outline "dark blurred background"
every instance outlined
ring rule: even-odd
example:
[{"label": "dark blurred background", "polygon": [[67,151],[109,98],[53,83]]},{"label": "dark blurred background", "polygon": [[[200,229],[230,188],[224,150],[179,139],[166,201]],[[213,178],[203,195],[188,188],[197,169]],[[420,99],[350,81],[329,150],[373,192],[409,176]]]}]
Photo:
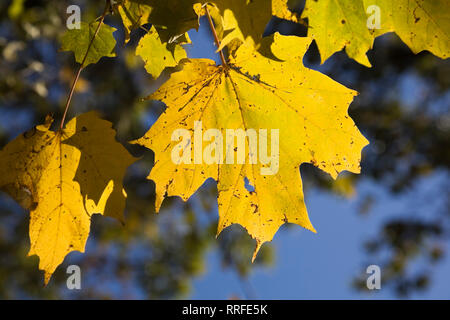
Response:
[{"label": "dark blurred background", "polygon": [[[154,183],[145,179],[152,166],[153,152],[127,144],[129,151],[144,158],[129,169],[124,184],[128,194],[125,227],[112,219],[94,216],[85,254],[71,253],[57,270],[48,286],[43,289],[43,274],[38,269],[38,257],[28,257],[28,213],[4,194],[0,194],[0,298],[118,298],[122,299],[225,298],[392,298],[401,297],[450,298],[450,293],[446,288],[450,283],[448,254],[450,223],[449,171],[450,155],[450,63],[425,52],[415,55],[393,33],[378,38],[368,56],[374,68],[369,69],[357,64],[340,51],[321,66],[317,48],[314,43],[303,60],[306,65],[361,93],[350,106],[350,114],[371,145],[364,149],[361,175],[344,174],[336,181],[310,165],[302,165],[301,170],[307,204],[312,222],[318,231],[317,236],[292,225],[282,227],[272,243],[264,245],[255,263],[251,264],[254,242],[240,226],[232,226],[215,239],[218,216],[215,183],[209,180],[186,204],[177,198],[166,199],[159,215],[154,214]],[[60,117],[77,66],[71,53],[59,51],[59,38],[65,30],[66,8],[73,3],[82,7],[82,21],[90,22],[101,15],[104,1],[69,1],[7,0],[0,3],[0,148],[30,127],[42,122],[48,112]],[[70,117],[95,109],[114,124],[119,140],[125,143],[143,135],[163,110],[163,105],[141,100],[165,80],[172,70],[167,70],[155,81],[146,73],[140,58],[135,56],[135,46],[145,31],[136,29],[129,44],[123,45],[124,33],[119,17],[110,14],[105,22],[117,28],[117,58],[104,58],[83,70],[69,113]],[[194,44],[185,46],[191,58],[217,58],[207,23],[202,19],[200,30],[189,32]],[[273,18],[267,27],[266,34],[277,32],[306,36],[307,27]],[[365,268],[370,264],[378,264],[382,272],[382,289],[378,292],[367,293]],[[82,271],[82,290],[68,290],[66,269],[69,264],[78,264]],[[293,9],[300,12],[304,1],[293,1]]]}]

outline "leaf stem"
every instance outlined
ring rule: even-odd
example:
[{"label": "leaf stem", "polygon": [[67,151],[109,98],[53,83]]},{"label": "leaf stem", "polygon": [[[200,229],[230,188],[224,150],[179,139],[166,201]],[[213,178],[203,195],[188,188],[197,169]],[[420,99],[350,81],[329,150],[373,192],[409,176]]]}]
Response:
[{"label": "leaf stem", "polygon": [[84,65],[88,56],[90,50],[97,35],[98,35],[100,28],[103,23],[106,16],[109,12],[110,6],[110,1],[106,0],[106,3],[104,11],[98,23],[98,25],[90,42],[88,46],[87,50],[79,67],[76,73],[75,78],[70,89],[65,108],[63,116],[61,120],[60,127],[60,131],[64,130],[63,129],[65,120],[68,112],[75,88],[80,76],[81,72],[84,68]]},{"label": "leaf stem", "polygon": [[[209,22],[210,28],[213,34],[217,47],[220,48],[220,42],[216,31],[210,14],[206,3],[205,7],[205,11]],[[228,67],[225,57],[222,50],[219,50],[219,53],[221,58],[222,64],[224,67]]]}]

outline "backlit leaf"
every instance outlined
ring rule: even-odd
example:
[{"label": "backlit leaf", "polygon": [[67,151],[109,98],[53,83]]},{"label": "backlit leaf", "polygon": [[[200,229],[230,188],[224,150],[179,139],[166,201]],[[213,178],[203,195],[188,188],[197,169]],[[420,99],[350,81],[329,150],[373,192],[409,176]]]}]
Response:
[{"label": "backlit leaf", "polygon": [[50,130],[53,119],[48,117],[45,124],[38,126],[16,138],[0,151],[0,188],[9,194],[25,208],[30,211],[30,228],[29,232],[31,247],[28,255],[39,255],[39,268],[45,271],[45,284],[49,281],[52,274],[67,254],[73,251],[84,252],[86,241],[90,231],[91,215],[96,213],[108,215],[121,220],[125,204],[126,195],[122,187],[122,181],[127,167],[136,160],[115,139],[115,133],[109,122],[100,119],[93,111],[73,119],[69,122],[64,130],[55,132]]},{"label": "backlit leaf", "polygon": [[[217,66],[213,61],[205,59],[186,59],[181,61],[181,70],[172,74],[170,79],[148,98],[164,102],[168,107],[145,136],[134,142],[155,151],[155,165],[149,176],[156,184],[156,210],[160,208],[164,198],[170,196],[179,196],[186,201],[209,177],[217,181],[219,216],[218,234],[228,226],[235,223],[242,225],[257,242],[256,254],[262,244],[271,240],[280,226],[288,221],[313,231],[304,202],[299,168],[302,163],[309,162],[336,178],[341,171],[360,172],[361,149],[369,143],[360,133],[346,111],[356,93],[318,72],[303,66],[302,59],[312,39],[289,36],[282,36],[276,33],[272,45],[272,52],[279,61],[269,59],[256,52],[251,42],[241,46],[230,61],[229,67]],[[279,160],[251,163],[250,159],[260,153],[256,148],[249,154],[250,143],[247,137],[245,143],[235,147],[234,143],[225,144],[226,132],[230,129],[254,130],[260,133],[260,149],[266,138],[269,150],[277,129],[279,133]],[[222,145],[219,137],[209,137],[210,141],[198,147],[199,139],[195,134],[200,128],[204,133],[211,129],[218,129],[222,135]],[[245,161],[239,164],[222,161],[225,155],[236,157],[244,151]],[[185,129],[190,133],[190,137],[171,137],[179,129]],[[213,161],[208,164],[195,157],[214,154]],[[180,154],[183,160],[174,161]],[[265,134],[258,130],[268,130]]]},{"label": "backlit leaf", "polygon": [[[439,57],[446,58],[450,56],[450,11],[441,9],[448,6],[448,0],[319,0],[307,0],[302,17],[309,19],[309,33],[317,42],[323,63],[333,54],[345,48],[349,57],[366,66],[371,66],[365,53],[372,48],[375,37],[390,32],[395,32],[411,49],[415,54],[426,49]],[[376,26],[373,20],[379,12],[380,25]]]},{"label": "backlit leaf", "polygon": [[181,45],[173,43],[171,44],[162,42],[159,35],[154,26],[153,25],[149,32],[143,37],[141,39],[136,49],[136,55],[139,55],[144,60],[146,71],[156,79],[166,67],[173,67],[177,65],[180,60],[187,57],[185,50]]},{"label": "backlit leaf", "polygon": [[[98,22],[90,23],[81,22],[81,28],[69,30],[64,33],[61,39],[61,51],[73,51],[77,62],[81,64],[88,50],[89,45],[93,37],[98,26]],[[102,24],[97,35],[94,40],[85,61],[84,66],[94,63],[96,63],[103,57],[115,57],[114,49],[116,44],[116,41],[113,35],[116,29],[106,24]]]}]

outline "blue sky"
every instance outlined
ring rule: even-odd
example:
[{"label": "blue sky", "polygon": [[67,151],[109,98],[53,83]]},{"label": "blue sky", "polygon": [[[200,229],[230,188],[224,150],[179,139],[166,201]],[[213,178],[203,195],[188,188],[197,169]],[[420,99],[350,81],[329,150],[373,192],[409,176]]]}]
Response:
[{"label": "blue sky", "polygon": [[[306,192],[306,200],[312,222],[319,233],[315,234],[296,226],[278,231],[273,241],[277,255],[273,268],[255,269],[249,280],[254,292],[254,298],[263,299],[395,299],[392,290],[382,285],[381,290],[374,290],[369,293],[362,293],[354,290],[351,286],[351,279],[361,275],[366,276],[365,270],[369,264],[381,264],[381,261],[369,260],[361,244],[379,231],[385,220],[400,216],[395,212],[403,212],[405,205],[413,201],[412,197],[422,188],[432,187],[440,177],[429,177],[415,192],[400,198],[395,198],[384,192],[382,188],[370,182],[361,184],[357,188],[359,193],[366,191],[376,192],[377,204],[366,217],[356,214],[358,194],[350,200],[319,191]],[[222,269],[217,253],[213,250],[208,254],[206,273],[194,280],[191,299],[227,299],[233,296],[243,297],[243,291],[237,276],[229,270]],[[433,269],[432,282],[428,290],[421,294],[414,294],[409,298],[438,299],[450,299],[449,287],[450,281],[448,273],[450,269],[450,258],[445,259]]]}]

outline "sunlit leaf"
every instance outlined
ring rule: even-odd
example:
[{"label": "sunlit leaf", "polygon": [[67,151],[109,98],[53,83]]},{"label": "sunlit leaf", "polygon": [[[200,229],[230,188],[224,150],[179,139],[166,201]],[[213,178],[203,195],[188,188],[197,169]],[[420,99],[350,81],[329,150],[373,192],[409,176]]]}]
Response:
[{"label": "sunlit leaf", "polygon": [[[217,181],[219,214],[218,233],[233,223],[241,224],[257,242],[255,254],[263,243],[271,240],[280,226],[287,222],[298,224],[307,229],[314,230],[309,220],[303,197],[299,166],[305,162],[311,163],[336,178],[340,171],[360,172],[361,149],[369,143],[360,133],[346,111],[356,93],[320,73],[303,66],[302,59],[312,39],[283,36],[276,33],[272,45],[272,52],[280,61],[271,60],[256,52],[251,42],[241,46],[229,63],[229,67],[217,66],[213,61],[205,59],[182,59],[182,69],[171,75],[170,79],[148,98],[164,102],[168,107],[145,136],[134,142],[155,151],[155,165],[149,176],[156,184],[156,210],[160,208],[164,197],[179,196],[186,201],[209,177]],[[235,148],[234,142],[226,144],[224,138],[212,137],[198,149],[198,136],[171,138],[175,131],[183,128],[190,133],[218,129],[225,138],[227,129],[257,130],[268,130],[259,137],[270,147],[273,138],[272,129],[279,132],[279,158],[267,163],[260,161],[251,163],[260,150],[252,149],[248,138]],[[224,162],[223,155],[231,155],[234,160],[240,152],[245,154],[245,161],[239,164]],[[212,155],[213,161],[208,164],[194,159],[200,155]],[[181,154],[181,160],[173,161]]]},{"label": "sunlit leaf", "polygon": [[[390,32],[395,32],[411,49],[415,54],[426,49],[439,57],[446,58],[450,56],[450,40],[449,36],[450,24],[450,11],[445,9],[448,5],[448,0],[322,0],[318,1],[312,0],[307,0],[302,17],[309,19],[309,33],[317,42],[323,63],[333,54],[345,48],[349,57],[366,66],[370,67],[371,65],[366,55],[367,51],[372,48],[375,37]],[[376,19],[379,19],[379,26],[376,25]]]},{"label": "sunlit leaf", "polygon": [[100,119],[95,113],[91,112],[72,119],[63,131],[56,131],[49,130],[53,120],[49,116],[45,124],[40,125],[21,135],[7,145],[0,152],[0,188],[9,194],[25,208],[30,211],[30,247],[29,255],[38,255],[40,259],[39,268],[45,271],[45,284],[49,281],[52,274],[67,254],[73,251],[84,252],[85,244],[90,231],[91,215],[96,213],[108,215],[122,220],[126,196],[121,184],[127,167],[136,160],[115,139],[115,133],[109,122]]}]

